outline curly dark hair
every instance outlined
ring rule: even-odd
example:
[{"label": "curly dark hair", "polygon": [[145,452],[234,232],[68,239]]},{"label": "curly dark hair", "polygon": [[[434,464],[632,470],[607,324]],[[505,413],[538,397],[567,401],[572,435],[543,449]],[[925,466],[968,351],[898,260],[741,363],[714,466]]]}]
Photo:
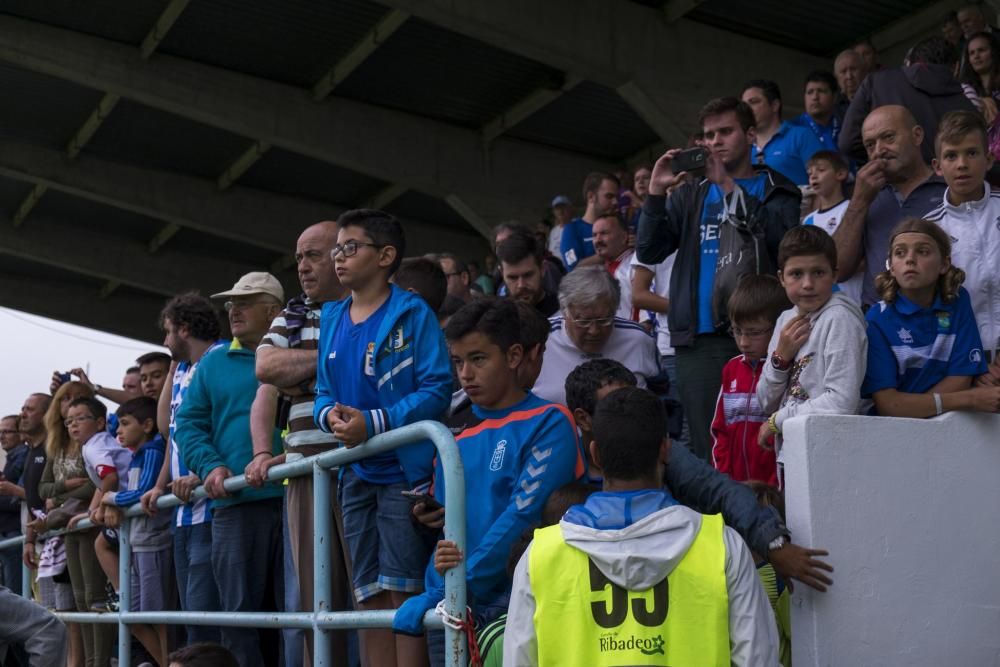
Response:
[{"label": "curly dark hair", "polygon": [[175,327],[186,326],[191,336],[199,340],[214,341],[221,337],[221,327],[218,312],[210,300],[195,292],[188,292],[173,297],[166,304],[160,314],[159,325],[163,329],[165,319],[169,318]]}]

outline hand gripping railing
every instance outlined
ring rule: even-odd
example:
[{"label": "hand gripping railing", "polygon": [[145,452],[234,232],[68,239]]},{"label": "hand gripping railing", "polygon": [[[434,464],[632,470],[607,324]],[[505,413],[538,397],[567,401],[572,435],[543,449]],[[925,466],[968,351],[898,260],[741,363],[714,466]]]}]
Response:
[{"label": "hand gripping railing", "polygon": [[[116,613],[65,612],[57,614],[63,621],[85,623],[117,623],[119,627],[118,648],[119,664],[125,667],[131,664],[129,624],[171,624],[269,628],[298,628],[314,630],[314,664],[318,667],[331,667],[330,630],[391,628],[394,611],[331,611],[331,583],[329,547],[333,516],[328,512],[314,511],[313,559],[314,563],[314,610],[310,612],[129,612],[131,596],[129,518],[142,515],[141,507],[135,505],[126,510],[119,534],[120,611]],[[329,496],[332,492],[331,469],[420,440],[429,439],[435,444],[444,471],[448,518],[445,527],[445,538],[456,543],[461,551],[465,552],[466,522],[464,473],[454,436],[439,422],[423,421],[383,433],[354,448],[342,448],[272,467],[267,480],[274,481],[311,474],[313,478],[313,502],[315,508],[330,507]],[[464,633],[449,626],[433,611],[428,611],[424,619],[425,628],[445,628],[446,666],[465,667],[467,658]],[[465,564],[464,560],[445,574],[445,611],[452,617],[464,618],[466,606]],[[225,480],[224,487],[230,494],[248,486],[243,474]],[[164,510],[182,503],[174,494],[158,498],[157,507]],[[20,544],[23,538],[13,538],[0,542],[0,549]],[[197,487],[191,500],[207,497],[203,487]],[[92,527],[90,520],[83,520],[73,530],[81,530]]]}]

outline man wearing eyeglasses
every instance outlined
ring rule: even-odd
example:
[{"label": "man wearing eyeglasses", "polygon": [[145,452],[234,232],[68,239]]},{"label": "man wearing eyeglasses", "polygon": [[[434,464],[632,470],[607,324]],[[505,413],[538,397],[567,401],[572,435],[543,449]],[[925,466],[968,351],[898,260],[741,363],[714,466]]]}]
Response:
[{"label": "man wearing eyeglasses", "polygon": [[[0,418],[0,445],[7,456],[0,483],[0,541],[21,535],[20,517],[21,513],[21,500],[24,496],[24,491],[17,483],[23,472],[28,447],[19,430],[19,417],[15,415]],[[17,593],[21,593],[21,564],[20,554],[16,546],[0,552],[0,566],[2,573],[0,583]]]},{"label": "man wearing eyeglasses", "polygon": [[[252,457],[250,411],[259,386],[255,372],[255,350],[282,307],[285,292],[276,278],[269,273],[253,272],[242,276],[230,290],[212,295],[212,299],[224,299],[233,338],[232,344],[208,352],[201,360],[176,417],[175,441],[187,467],[202,479],[208,496],[214,499],[212,526],[212,565],[223,611],[258,611],[282,608],[282,486],[272,483],[231,493],[224,488],[225,479],[243,472]],[[238,664],[255,667],[265,664],[261,649],[266,645],[273,650],[278,641],[261,642],[256,629],[222,628],[222,644],[236,656]],[[271,454],[276,455],[281,451],[280,434],[272,429]],[[265,599],[269,592],[274,593],[274,601]],[[269,656],[276,663],[276,654]]]},{"label": "man wearing eyeglasses", "polygon": [[559,289],[560,314],[550,319],[552,330],[545,347],[541,373],[532,390],[536,395],[553,402],[565,404],[565,377],[579,365],[594,358],[608,358],[619,362],[635,374],[639,387],[645,387],[647,378],[660,374],[659,356],[654,339],[640,324],[614,316],[622,296],[618,281],[602,266],[579,267],[562,279]]}]

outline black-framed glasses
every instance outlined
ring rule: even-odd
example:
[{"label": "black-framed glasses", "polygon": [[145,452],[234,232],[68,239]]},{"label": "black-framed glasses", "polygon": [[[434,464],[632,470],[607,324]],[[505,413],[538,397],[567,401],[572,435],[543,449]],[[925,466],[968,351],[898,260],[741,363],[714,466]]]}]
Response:
[{"label": "black-framed glasses", "polygon": [[729,334],[735,339],[738,339],[745,336],[745,337],[753,339],[758,339],[765,336],[769,336],[773,330],[773,327],[764,329],[742,329],[738,327],[732,326],[728,330]]},{"label": "black-framed glasses", "polygon": [[379,244],[360,241],[350,240],[343,244],[336,244],[332,249],[330,255],[332,259],[336,259],[336,257],[342,253],[344,257],[351,257],[357,254],[359,247],[366,246],[376,248],[381,248],[386,246]]}]

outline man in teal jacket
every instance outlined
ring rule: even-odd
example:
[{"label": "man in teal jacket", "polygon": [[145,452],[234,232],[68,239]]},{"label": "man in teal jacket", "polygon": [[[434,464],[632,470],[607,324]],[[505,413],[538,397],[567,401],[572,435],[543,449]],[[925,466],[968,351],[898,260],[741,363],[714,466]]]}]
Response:
[{"label": "man in teal jacket", "polygon": [[[281,284],[270,274],[257,272],[244,275],[230,291],[214,294],[212,298],[227,298],[225,305],[234,339],[230,345],[217,348],[203,357],[178,413],[175,439],[186,466],[202,478],[208,495],[215,500],[212,528],[212,563],[223,611],[263,611],[267,593],[274,595],[275,608],[280,609],[282,585],[282,486],[268,483],[261,488],[249,488],[230,494],[223,486],[224,480],[244,470],[252,457],[249,416],[258,385],[255,374],[255,349],[285,300]],[[248,628],[222,628],[222,642],[236,657],[241,666],[262,667],[275,661],[264,659],[257,630]],[[272,448],[274,454],[280,453],[280,435],[275,429]]]}]

